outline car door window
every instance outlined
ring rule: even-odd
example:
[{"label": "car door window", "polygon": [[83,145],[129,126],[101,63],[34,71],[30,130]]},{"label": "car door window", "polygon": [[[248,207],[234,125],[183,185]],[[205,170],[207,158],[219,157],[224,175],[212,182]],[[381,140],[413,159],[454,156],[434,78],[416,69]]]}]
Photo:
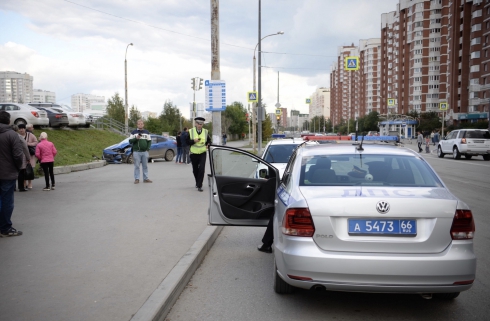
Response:
[{"label": "car door window", "polygon": [[157,143],[163,143],[167,141],[167,139],[163,137],[157,137]]},{"label": "car door window", "polygon": [[290,184],[295,161],[297,152],[295,151],[294,151],[290,158],[289,162],[286,167],[285,171],[284,171],[281,183],[282,184],[285,186],[287,191],[290,191],[291,189],[291,185],[293,184]]},{"label": "car door window", "polygon": [[240,153],[230,150],[215,149],[212,152],[213,167],[215,176],[230,176],[242,178],[269,178],[273,171],[266,165],[261,163],[252,157],[246,154]]}]

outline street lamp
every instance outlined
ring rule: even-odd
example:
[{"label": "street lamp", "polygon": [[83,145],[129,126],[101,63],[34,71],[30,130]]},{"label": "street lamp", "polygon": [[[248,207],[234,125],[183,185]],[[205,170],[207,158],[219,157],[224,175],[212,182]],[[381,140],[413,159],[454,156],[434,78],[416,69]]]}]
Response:
[{"label": "street lamp", "polygon": [[[253,91],[256,91],[256,60],[255,53],[258,46],[259,46],[259,73],[258,77],[259,87],[257,98],[258,98],[258,106],[257,111],[258,113],[257,118],[259,125],[257,130],[258,134],[258,153],[261,154],[262,136],[262,125],[261,120],[262,122],[261,101],[261,64],[261,41],[266,38],[272,36],[279,35],[283,35],[284,33],[283,31],[278,31],[278,33],[270,34],[260,39],[260,40],[256,45],[254,50],[253,63]],[[253,148],[255,153],[255,128],[253,128]],[[252,109],[253,121],[255,125],[255,108]],[[260,27],[259,29],[259,35],[260,33]],[[260,20],[259,23],[260,25]]]},{"label": "street lamp", "polygon": [[126,58],[127,56],[127,51],[129,46],[133,46],[133,43],[129,43],[131,44],[128,44],[126,49],[124,67],[125,65],[125,134],[128,135],[128,128],[129,130],[128,123],[128,99],[127,80],[127,62]]}]

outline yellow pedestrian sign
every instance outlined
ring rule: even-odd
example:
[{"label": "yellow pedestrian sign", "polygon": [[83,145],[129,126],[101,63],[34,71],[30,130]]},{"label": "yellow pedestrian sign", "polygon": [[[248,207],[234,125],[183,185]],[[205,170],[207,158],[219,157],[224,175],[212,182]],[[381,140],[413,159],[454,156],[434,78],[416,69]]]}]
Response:
[{"label": "yellow pedestrian sign", "polygon": [[311,99],[310,98],[306,98],[305,102],[306,104],[310,104],[311,103]]},{"label": "yellow pedestrian sign", "polygon": [[359,69],[359,57],[355,56],[348,56],[350,57],[346,57],[344,61],[344,66],[346,71],[355,71]]},{"label": "yellow pedestrian sign", "polygon": [[252,91],[247,93],[248,98],[248,102],[258,102],[258,96],[256,91]]},{"label": "yellow pedestrian sign", "polygon": [[439,107],[440,110],[446,110],[448,109],[448,105],[447,102],[440,102]]},{"label": "yellow pedestrian sign", "polygon": [[392,98],[388,98],[387,102],[388,106],[395,106],[396,102],[396,100]]}]

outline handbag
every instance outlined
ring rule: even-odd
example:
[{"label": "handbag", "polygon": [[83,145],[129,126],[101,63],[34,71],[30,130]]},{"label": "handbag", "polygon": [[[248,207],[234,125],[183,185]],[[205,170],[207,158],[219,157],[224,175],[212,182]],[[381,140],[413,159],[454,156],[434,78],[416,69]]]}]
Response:
[{"label": "handbag", "polygon": [[33,180],[34,178],[34,172],[33,168],[30,163],[27,163],[25,171],[25,175],[24,179],[27,180]]},{"label": "handbag", "polygon": [[35,155],[36,147],[37,146],[28,146],[30,156],[31,155]]}]

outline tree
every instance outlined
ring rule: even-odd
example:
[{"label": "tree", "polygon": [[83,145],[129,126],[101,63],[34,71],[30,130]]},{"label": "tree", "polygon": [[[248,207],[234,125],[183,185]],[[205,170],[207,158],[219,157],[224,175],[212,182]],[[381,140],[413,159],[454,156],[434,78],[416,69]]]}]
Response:
[{"label": "tree", "polygon": [[152,133],[160,135],[166,130],[164,130],[160,120],[157,118],[149,117],[145,122],[145,129],[146,129],[151,133]]},{"label": "tree", "polygon": [[129,112],[129,119],[128,121],[129,127],[133,127],[133,128],[137,126],[137,122],[140,118],[141,120],[141,114],[137,108],[133,104]]},{"label": "tree", "polygon": [[109,98],[106,111],[107,111],[107,116],[122,123],[125,123],[125,110],[124,103],[122,99],[119,95],[120,94],[116,92],[111,98]]},{"label": "tree", "polygon": [[173,105],[172,101],[168,100],[164,104],[163,109],[159,117],[163,131],[164,132],[169,132],[170,134],[175,136],[180,129],[180,111],[176,105]]},{"label": "tree", "polygon": [[246,115],[247,111],[241,102],[236,102],[236,101],[226,107],[226,110],[222,114],[222,121],[224,118],[225,128],[225,132],[241,136],[242,133],[248,132],[248,125],[246,119]]},{"label": "tree", "polygon": [[[271,118],[270,120],[269,114],[266,114],[266,118],[262,123],[262,140],[265,141],[266,141],[272,137],[273,132]],[[258,138],[258,135],[257,136]]]}]

